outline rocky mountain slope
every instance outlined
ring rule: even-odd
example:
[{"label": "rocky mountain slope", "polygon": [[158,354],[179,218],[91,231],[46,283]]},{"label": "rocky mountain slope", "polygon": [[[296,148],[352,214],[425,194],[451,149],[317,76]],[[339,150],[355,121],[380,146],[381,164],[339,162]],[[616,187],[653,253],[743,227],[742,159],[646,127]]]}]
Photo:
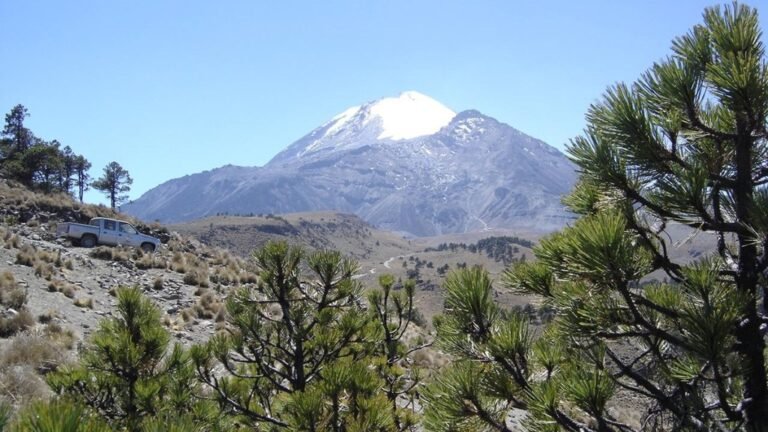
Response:
[{"label": "rocky mountain slope", "polygon": [[387,98],[350,108],[288,147],[262,168],[227,166],[169,181],[151,190],[123,209],[145,220],[173,222],[220,214],[284,213],[325,210],[354,213],[375,226],[409,235],[420,236],[468,232],[492,228],[505,228],[544,232],[559,228],[570,218],[560,203],[561,196],[569,191],[575,180],[575,169],[562,153],[547,144],[477,111],[454,112],[430,98],[415,92],[406,92],[395,98]]}]

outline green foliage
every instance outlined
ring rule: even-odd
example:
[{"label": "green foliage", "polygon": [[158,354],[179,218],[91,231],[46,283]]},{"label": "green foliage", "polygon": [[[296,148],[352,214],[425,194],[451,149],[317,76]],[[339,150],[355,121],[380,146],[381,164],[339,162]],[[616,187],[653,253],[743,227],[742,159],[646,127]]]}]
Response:
[{"label": "green foliage", "polygon": [[91,166],[84,157],[74,153],[69,146],[61,148],[61,144],[55,140],[49,142],[36,137],[31,130],[25,127],[24,122],[29,115],[27,109],[21,105],[16,105],[5,117],[5,125],[0,136],[0,171],[8,178],[18,181],[26,186],[39,189],[45,192],[64,192],[70,194],[74,193],[73,186],[73,179],[77,173],[82,171],[77,171],[78,166],[86,170]]},{"label": "green foliage", "polygon": [[464,243],[442,243],[435,247],[429,247],[424,250],[425,252],[436,251],[447,251],[456,252],[458,249],[467,250],[473,253],[481,252],[498,262],[509,264],[515,260],[515,256],[519,251],[518,245],[529,248],[533,247],[533,243],[529,240],[513,236],[492,236],[480,240],[476,243],[468,245]]},{"label": "green foliage", "polygon": [[[536,295],[557,314],[538,340],[489,300],[490,283],[480,275],[457,274],[447,280],[445,316],[435,319],[439,345],[466,362],[456,371],[447,371],[429,386],[424,425],[433,430],[504,430],[507,426],[480,410],[512,406],[528,409],[527,429],[539,431],[720,430],[768,430],[768,397],[764,334],[767,287],[763,274],[768,267],[768,169],[765,162],[768,151],[768,76],[756,10],[737,4],[706,9],[703,23],[673,42],[673,54],[648,70],[635,84],[615,84],[587,113],[588,126],[583,136],[573,140],[568,150],[582,177],[565,203],[582,218],[566,229],[541,240],[534,252],[538,261],[514,265],[503,274],[504,285],[519,293]],[[670,253],[669,228],[678,225],[712,234],[717,248],[695,262],[675,262]],[[624,424],[616,396],[618,390],[634,395],[648,407],[644,418]],[[505,373],[514,387],[497,378],[493,388],[483,384],[485,377],[499,375]],[[645,283],[654,272],[663,272],[668,283]],[[450,393],[463,395],[451,401]]]},{"label": "green foliage", "polygon": [[[404,367],[412,353],[431,344],[408,346],[403,338],[413,320],[415,282],[411,280],[406,281],[398,292],[394,290],[395,281],[393,275],[383,275],[379,277],[380,289],[372,290],[367,293],[368,301],[372,315],[372,320],[375,342],[373,346],[373,355],[379,356],[382,360],[376,362],[376,369],[384,383],[383,391],[389,401],[398,429],[403,430],[415,424],[416,420],[414,399],[421,381],[420,371],[414,366]],[[399,405],[399,398],[406,398],[407,403]]]},{"label": "green foliage", "polygon": [[487,367],[467,362],[461,362],[453,365],[438,375],[435,379],[424,391],[423,398],[426,403],[423,426],[428,430],[435,431],[451,431],[455,430],[468,431],[507,431],[504,421],[506,411],[500,399],[490,396],[489,388],[493,383]]},{"label": "green foliage", "polygon": [[380,378],[363,363],[344,360],[327,366],[322,381],[317,381],[304,391],[291,393],[285,408],[286,417],[291,429],[296,430],[319,431],[327,430],[338,431],[396,431],[392,408],[385,395],[378,392],[382,385]]},{"label": "green foliage", "polygon": [[[357,265],[337,252],[323,251],[310,253],[282,242],[268,244],[253,255],[259,271],[259,283],[254,287],[246,287],[233,292],[227,302],[228,319],[232,329],[231,333],[217,335],[206,344],[192,348],[192,355],[199,378],[210,388],[225,411],[256,428],[295,428],[301,430],[394,430],[394,408],[381,389],[385,388],[387,375],[377,373],[374,348],[378,333],[372,326],[370,318],[360,307],[361,287],[353,278]],[[403,297],[399,310],[403,313],[409,309],[412,300]],[[218,363],[225,369],[225,374],[214,373],[213,369]],[[400,334],[405,328],[388,327],[389,335],[396,330]],[[396,344],[392,344],[394,356],[402,355]],[[393,306],[387,301],[387,310]]]},{"label": "green foliage", "polygon": [[9,404],[5,402],[0,402],[0,431],[4,431],[10,422],[13,412],[13,407]]},{"label": "green foliage", "polygon": [[103,193],[109,198],[112,210],[115,210],[117,205],[121,204],[128,199],[126,193],[130,191],[130,185],[134,182],[129,173],[118,163],[114,161],[104,167],[102,176],[92,182],[91,187]]},{"label": "green foliage", "polygon": [[442,371],[434,381],[428,385],[424,393],[427,402],[424,414],[424,425],[430,430],[507,430],[504,421],[506,410],[501,407],[526,408],[525,398],[530,389],[530,368],[534,339],[525,314],[501,310],[493,299],[493,289],[491,279],[486,271],[477,267],[457,270],[447,276],[444,286],[446,298],[444,315],[436,317],[434,323],[437,333],[437,345],[462,361],[446,371]]},{"label": "green foliage", "polygon": [[84,406],[64,400],[53,400],[49,402],[45,401],[37,402],[26,408],[18,415],[18,419],[11,425],[10,432],[108,432],[114,430],[103,421],[92,413]]},{"label": "green foliage", "polygon": [[169,415],[176,416],[205,409],[204,403],[198,404],[195,398],[197,388],[194,371],[187,355],[178,344],[168,351],[169,335],[162,325],[159,311],[148,298],[144,297],[138,288],[122,288],[117,291],[117,317],[102,321],[77,365],[63,368],[47,376],[48,383],[56,393],[69,396],[95,410],[111,422],[121,425],[132,431],[139,431],[145,417]]}]

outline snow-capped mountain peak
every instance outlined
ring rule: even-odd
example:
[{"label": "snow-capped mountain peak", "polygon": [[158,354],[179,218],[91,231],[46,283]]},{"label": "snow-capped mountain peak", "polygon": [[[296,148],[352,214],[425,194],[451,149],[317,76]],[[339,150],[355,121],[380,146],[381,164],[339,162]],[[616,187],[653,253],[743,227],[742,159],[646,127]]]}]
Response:
[{"label": "snow-capped mountain peak", "polygon": [[414,91],[406,91],[395,97],[388,97],[348,108],[277,156],[274,160],[279,161],[311,154],[321,151],[347,150],[369,144],[399,141],[432,135],[451,122],[456,113],[439,102],[421,93]]},{"label": "snow-capped mountain peak", "polygon": [[368,109],[372,118],[380,119],[382,129],[378,139],[403,140],[434,134],[452,120],[456,113],[430,97],[414,91],[402,92],[398,97],[384,98],[369,105]]},{"label": "snow-capped mountain peak", "polygon": [[377,139],[401,140],[433,134],[449,123],[456,113],[437,101],[425,95],[415,91],[406,91],[395,97],[387,97],[359,106],[349,108],[331,119],[326,125],[327,129],[321,138],[331,136],[354,122],[359,122],[358,129],[378,120],[380,129]]},{"label": "snow-capped mountain peak", "polygon": [[511,228],[537,232],[560,228],[570,217],[560,202],[560,197],[571,189],[576,177],[575,166],[556,149],[480,112],[469,110],[456,114],[431,98],[415,92],[407,92],[395,97],[385,98],[348,109],[295,142],[262,167],[217,170],[173,180],[152,190],[126,207],[130,213],[148,220],[177,221],[224,212],[246,214],[331,210],[355,213],[372,224],[406,234],[425,236],[501,228]]}]

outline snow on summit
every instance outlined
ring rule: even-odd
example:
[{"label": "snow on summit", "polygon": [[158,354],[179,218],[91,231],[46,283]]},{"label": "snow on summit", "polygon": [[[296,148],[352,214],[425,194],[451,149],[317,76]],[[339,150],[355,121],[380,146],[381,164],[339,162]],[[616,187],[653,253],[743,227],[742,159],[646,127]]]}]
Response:
[{"label": "snow on summit", "polygon": [[430,97],[414,91],[406,91],[395,97],[388,97],[359,106],[351,107],[333,118],[330,122],[330,126],[325,133],[325,136],[330,136],[354,122],[359,122],[357,126],[361,128],[377,120],[381,129],[378,139],[402,140],[434,134],[453,119],[456,113]]},{"label": "snow on summit", "polygon": [[382,131],[378,138],[395,140],[408,139],[435,133],[452,120],[456,113],[429,97],[414,91],[403,92],[399,97],[385,98],[373,103],[370,107],[371,116],[381,119],[382,125]]},{"label": "snow on summit", "polygon": [[339,150],[355,148],[370,142],[370,140],[394,141],[405,140],[435,134],[455,117],[456,113],[439,102],[425,95],[415,91],[406,91],[395,97],[388,97],[350,108],[340,113],[308,136],[308,141],[302,142],[301,148],[296,149],[294,155],[298,157],[321,150]]}]

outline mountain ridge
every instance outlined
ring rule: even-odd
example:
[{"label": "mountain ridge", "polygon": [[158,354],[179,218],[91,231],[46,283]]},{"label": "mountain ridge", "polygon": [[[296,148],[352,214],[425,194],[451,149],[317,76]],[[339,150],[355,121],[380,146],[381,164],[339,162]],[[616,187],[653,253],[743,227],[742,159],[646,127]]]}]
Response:
[{"label": "mountain ridge", "polygon": [[[348,109],[291,144],[262,167],[226,166],[172,180],[154,188],[123,209],[127,212],[146,219],[176,222],[217,214],[284,213],[321,210],[332,210],[356,214],[375,226],[412,236],[425,236],[494,228],[518,228],[549,231],[562,227],[570,217],[560,202],[560,197],[569,191],[575,181],[575,167],[559,150],[473,109],[456,113],[430,98],[414,92],[406,92],[395,98],[385,98]],[[436,111],[392,119],[389,113],[395,108],[379,109],[384,104],[403,104],[403,113],[424,108]]]}]

